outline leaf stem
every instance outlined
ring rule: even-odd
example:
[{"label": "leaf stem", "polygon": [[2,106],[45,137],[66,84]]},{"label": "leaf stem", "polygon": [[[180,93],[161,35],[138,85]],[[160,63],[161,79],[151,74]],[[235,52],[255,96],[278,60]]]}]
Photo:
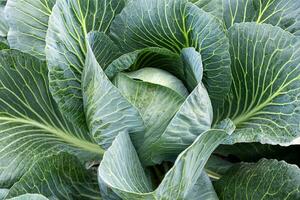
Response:
[{"label": "leaf stem", "polygon": [[207,169],[205,169],[205,171],[208,175],[209,177],[213,179],[218,180],[221,178],[221,175],[217,173]]}]

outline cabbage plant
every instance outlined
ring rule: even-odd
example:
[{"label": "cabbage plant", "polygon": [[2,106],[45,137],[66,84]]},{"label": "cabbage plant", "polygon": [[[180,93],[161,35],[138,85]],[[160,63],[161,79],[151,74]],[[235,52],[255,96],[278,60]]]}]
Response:
[{"label": "cabbage plant", "polygon": [[248,199],[293,200],[300,199],[300,161],[298,156],[300,140],[300,0],[0,0],[0,199],[31,200],[61,199],[148,200],[187,200]]}]

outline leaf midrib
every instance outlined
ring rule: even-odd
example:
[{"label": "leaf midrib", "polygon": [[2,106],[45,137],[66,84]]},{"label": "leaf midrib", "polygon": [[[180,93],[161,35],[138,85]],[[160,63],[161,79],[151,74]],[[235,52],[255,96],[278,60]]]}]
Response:
[{"label": "leaf midrib", "polygon": [[262,110],[266,107],[278,96],[279,96],[279,93],[282,92],[283,88],[284,88],[287,86],[285,85],[277,91],[271,96],[263,102],[257,106],[251,109],[250,110],[250,111],[243,114],[239,116],[232,120],[236,126],[243,124],[243,122],[247,121],[257,114],[257,112],[261,111]]},{"label": "leaf midrib", "polygon": [[44,124],[37,121],[30,119],[18,118],[6,117],[2,117],[1,115],[0,120],[10,121],[11,122],[27,124],[44,130],[47,132],[52,134],[63,140],[65,142],[75,147],[76,147],[80,148],[89,152],[95,153],[102,156],[104,154],[104,150],[98,145],[90,142],[83,139],[80,139],[76,137],[71,134],[49,124]]}]

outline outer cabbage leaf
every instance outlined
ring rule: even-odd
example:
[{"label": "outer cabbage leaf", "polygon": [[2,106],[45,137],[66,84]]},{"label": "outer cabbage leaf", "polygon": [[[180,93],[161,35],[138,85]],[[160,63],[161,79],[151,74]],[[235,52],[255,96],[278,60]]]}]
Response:
[{"label": "outer cabbage leaf", "polygon": [[200,8],[216,17],[221,21],[223,20],[223,0],[188,0],[198,6]]},{"label": "outer cabbage leaf", "polygon": [[9,200],[47,200],[49,199],[44,196],[39,194],[25,194],[23,195],[22,195],[8,199]]},{"label": "outer cabbage leaf", "polygon": [[100,193],[103,200],[123,200],[115,193],[114,193],[112,189],[102,181],[100,177],[98,177],[98,182],[100,189]]},{"label": "outer cabbage leaf", "polygon": [[8,28],[9,28],[8,25],[5,15],[4,8],[7,2],[7,0],[0,0],[0,37],[5,37],[7,36]]},{"label": "outer cabbage leaf", "polygon": [[29,193],[41,194],[50,199],[68,200],[71,199],[86,199],[84,200],[93,199],[100,199],[100,194],[98,188],[97,180],[93,173],[85,169],[84,167],[76,157],[65,153],[60,154],[51,156],[41,159],[35,163],[33,167],[24,174],[20,180],[11,187],[9,192],[7,198],[15,197]]},{"label": "outer cabbage leaf", "polygon": [[207,174],[206,172],[202,172],[202,173],[197,181],[194,186],[192,191],[189,192],[184,198],[188,200],[210,200],[219,200],[219,199],[215,191],[211,180]]},{"label": "outer cabbage leaf", "polygon": [[5,12],[9,26],[8,39],[10,47],[30,54],[44,60],[45,58],[45,42],[46,34],[48,27],[48,23],[49,17],[51,13],[56,0],[8,0]]},{"label": "outer cabbage leaf", "polygon": [[[148,193],[152,191],[152,185],[145,173],[134,147],[128,134],[126,133],[120,133],[113,142],[110,148],[106,151],[102,161],[98,169],[98,178],[99,182],[101,181],[110,188],[123,199],[131,199],[138,198],[143,199],[143,193]],[[130,194],[136,192],[139,194]],[[116,188],[121,188],[117,191]]]},{"label": "outer cabbage leaf", "polygon": [[4,200],[7,195],[9,191],[9,189],[0,189],[0,199],[2,200],[3,198]]},{"label": "outer cabbage leaf", "polygon": [[7,49],[9,49],[8,43],[6,39],[7,38],[1,37],[0,38],[0,50]]},{"label": "outer cabbage leaf", "polygon": [[[88,47],[88,52],[86,58],[85,69],[83,70],[82,81],[82,86],[84,107],[88,128],[98,144],[104,148],[108,148],[111,144],[117,134],[122,131],[125,131],[131,134],[132,138],[137,140],[137,137],[143,138],[143,133],[145,129],[143,120],[139,112],[121,93],[110,81],[105,74],[98,63],[90,45]],[[98,37],[100,42],[102,37],[107,37],[106,35],[99,33],[94,33],[94,36]]]},{"label": "outer cabbage leaf", "polygon": [[159,187],[154,192],[150,182],[145,173],[130,139],[126,133],[122,133],[118,135],[110,148],[106,152],[100,165],[98,173],[99,179],[109,187],[124,200],[128,199],[132,200],[137,199],[199,199],[198,197],[207,195],[215,198],[214,192],[212,186],[209,184],[205,184],[204,187],[199,187],[199,184],[209,181],[205,176],[202,169],[213,150],[221,143],[225,140],[229,133],[233,131],[232,124],[228,124],[225,129],[216,129],[210,130],[202,134],[195,140],[193,144],[179,155],[174,165],[166,175]]},{"label": "outer cabbage leaf", "polygon": [[247,22],[267,23],[272,25],[277,26],[298,36],[300,35],[300,1],[296,0],[224,0],[224,11],[223,15],[225,24],[227,28],[231,27],[234,23]]},{"label": "outer cabbage leaf", "polygon": [[141,49],[148,47],[159,47],[168,49],[179,54],[182,48],[193,47],[201,53],[204,69],[205,77],[203,81],[209,93],[214,105],[219,105],[228,91],[231,83],[230,60],[228,49],[228,40],[218,20],[212,16],[186,0],[138,0],[134,1],[130,1],[120,14],[114,20],[111,27],[111,35],[114,41],[120,46],[122,53],[126,53]]},{"label": "outer cabbage leaf", "polygon": [[[118,58],[120,55],[119,49],[109,37],[103,32],[95,31],[93,31],[89,33],[87,37],[88,41],[87,46],[87,55],[89,52],[89,48],[91,48],[92,52],[94,55],[98,63],[103,70],[105,70],[111,62]],[[87,61],[90,57],[86,55],[86,59]]]},{"label": "outer cabbage leaf", "polygon": [[229,95],[220,113],[221,118],[231,118],[238,128],[232,136],[230,143],[241,142],[256,142],[286,145],[296,143],[300,135],[300,129],[299,125],[300,115],[300,103],[299,99],[300,85],[300,44],[295,36],[290,33],[272,25],[252,23],[243,23],[235,25],[229,29],[230,49],[232,60],[233,83]]},{"label": "outer cabbage leaf", "polygon": [[220,180],[216,182],[215,187],[220,199],[224,200],[239,199],[260,199],[271,200],[278,199],[295,200],[300,198],[300,169],[294,165],[290,165],[283,161],[261,159],[258,163],[244,163],[238,164],[230,169]]},{"label": "outer cabbage leaf", "polygon": [[[63,0],[58,0],[53,9],[49,21],[49,26],[46,39],[46,56],[50,73],[50,85],[51,91],[62,112],[71,120],[82,126],[86,126],[84,115],[81,82],[82,71],[84,67],[87,50],[87,36],[90,31],[98,31],[107,33],[112,20],[121,10],[126,3],[122,0],[83,0],[85,1],[71,0],[67,1]],[[99,47],[108,52],[111,47],[112,49],[112,42],[108,42],[109,38],[104,38],[106,43]],[[101,56],[106,56],[106,54],[95,55],[99,60]],[[95,49],[97,49],[97,45],[95,45]],[[97,50],[97,52],[102,52]]]},{"label": "outer cabbage leaf", "polygon": [[0,51],[0,188],[8,188],[20,178],[33,164],[37,159],[62,151],[66,151],[81,156],[82,159],[87,159],[96,155],[100,157],[103,151],[95,142],[89,134],[87,130],[77,128],[75,125],[67,121],[57,107],[55,102],[52,98],[49,90],[48,73],[46,64],[34,57],[14,50]]}]

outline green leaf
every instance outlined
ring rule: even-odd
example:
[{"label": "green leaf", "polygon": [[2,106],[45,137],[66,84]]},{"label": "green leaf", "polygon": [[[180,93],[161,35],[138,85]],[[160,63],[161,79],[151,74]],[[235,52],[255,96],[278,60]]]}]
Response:
[{"label": "green leaf", "polygon": [[230,76],[230,58],[228,50],[228,40],[217,19],[200,9],[195,5],[185,0],[138,0],[136,1],[131,1],[116,18],[113,22],[111,28],[111,36],[122,49],[122,53],[126,53],[141,49],[148,47],[157,47],[169,49],[175,53],[180,53],[182,48],[193,47],[201,53],[203,62],[205,75],[204,82],[212,100],[213,104],[217,105],[221,102],[229,90],[231,81]]},{"label": "green leaf", "polygon": [[300,198],[300,169],[294,165],[290,165],[283,161],[261,159],[258,163],[242,163],[235,166],[230,169],[226,175],[221,178],[217,183],[216,181],[215,187],[220,199],[228,200],[235,199],[257,199],[272,200],[276,199],[295,200]]},{"label": "green leaf", "polygon": [[[168,172],[156,191],[156,195],[161,199],[199,199],[199,196],[204,196],[206,195],[204,191],[211,193],[213,188],[208,184],[203,184],[201,188],[197,185],[199,180],[204,178],[203,175],[203,169],[209,157],[213,151],[221,142],[225,140],[228,135],[232,133],[232,124],[228,124],[230,125],[225,129],[213,129],[209,130],[202,134],[195,140],[193,144],[180,154],[175,162],[174,167]],[[195,187],[200,189],[196,190],[195,191]],[[209,182],[209,180],[205,180],[205,182]],[[211,189],[207,189],[207,187],[211,188]]]},{"label": "green leaf", "polygon": [[129,53],[125,53],[118,58],[113,61],[105,70],[105,72],[109,78],[113,78],[118,72],[127,71],[134,71],[146,67],[153,67],[162,69],[167,71],[179,77],[182,73],[182,67],[180,63],[179,56],[171,51],[167,49],[163,48],[152,47],[148,47],[143,49],[134,51]]},{"label": "green leaf", "polygon": [[7,21],[5,14],[5,12],[4,8],[7,2],[7,0],[1,0],[0,3],[0,37],[6,37],[8,32],[8,27],[9,29]]},{"label": "green leaf", "polygon": [[34,166],[27,171],[19,181],[12,186],[8,194],[7,198],[17,197],[17,196],[29,193],[37,193],[41,194],[50,199],[58,199],[62,200],[77,199],[101,199],[98,187],[97,180],[93,173],[85,169],[81,163],[80,165],[80,160],[75,157],[65,153],[60,154],[51,156],[43,158],[36,162]]},{"label": "green leaf", "polygon": [[[119,13],[125,4],[124,0],[83,0],[85,1],[71,0],[67,1],[63,0],[58,0],[53,9],[49,21],[49,26],[46,39],[46,56],[49,69],[50,85],[52,93],[62,112],[71,120],[81,126],[86,126],[84,115],[82,94],[81,85],[81,76],[85,62],[87,50],[87,36],[90,31],[97,31],[107,33],[112,20],[114,19],[115,15]],[[112,42],[106,44],[107,49],[110,49]],[[99,56],[105,56],[106,54],[96,56],[100,61]],[[104,39],[107,41],[108,37]]]},{"label": "green leaf", "polygon": [[217,17],[217,19],[222,21],[223,19],[223,0],[188,0],[198,6],[200,8],[216,17]]},{"label": "green leaf", "polygon": [[[145,147],[149,147],[152,143],[158,139],[165,130],[168,125],[170,121],[176,113],[184,101],[184,98],[176,92],[166,87],[159,85],[141,81],[139,81],[129,78],[126,74],[120,73],[112,80],[121,93],[131,104],[137,108],[141,115],[145,125],[146,131],[145,131],[143,140],[138,143],[134,142],[137,148],[139,153],[143,153]],[[147,162],[147,160],[143,160],[143,162]]]},{"label": "green leaf", "polygon": [[51,11],[56,1],[57,0],[8,0],[5,12],[9,26],[8,38],[9,44],[11,48],[19,50],[37,57],[44,60],[45,58],[45,42],[46,34],[48,27],[48,22]]},{"label": "green leaf", "polygon": [[[100,65],[103,70],[105,70],[109,64],[120,56],[119,48],[113,43],[113,41],[103,32],[93,31],[88,34],[87,54],[89,53],[89,46],[92,50],[93,54],[94,54],[97,61]],[[90,58],[87,55],[86,54],[86,60]]]},{"label": "green leaf", "polygon": [[6,39],[7,38],[1,37],[0,38],[0,50],[7,49],[9,49],[8,43]]},{"label": "green leaf", "polygon": [[170,89],[171,89],[179,94],[183,97],[186,98],[189,94],[189,93],[182,81],[175,76],[168,72],[164,70],[157,68],[150,67],[146,67],[136,71],[130,72],[126,72],[127,76],[133,79],[142,81],[159,85],[161,85]]},{"label": "green leaf", "polygon": [[44,196],[39,194],[25,194],[23,195],[22,195],[8,199],[9,200],[47,200],[49,199]]},{"label": "green leaf", "polygon": [[[139,113],[139,111],[128,102],[106,76],[97,61],[92,51],[91,47],[88,47],[87,60],[86,58],[85,68],[82,75],[83,99],[87,123],[91,133],[94,137],[97,143],[104,148],[108,148],[115,137],[119,132],[124,131],[132,134],[130,135],[142,138],[144,130],[144,123],[142,118]],[[103,38],[108,36],[102,35]],[[98,35],[101,41],[100,35]]]},{"label": "green leaf", "polygon": [[193,187],[194,188],[185,195],[187,196],[184,196],[184,199],[191,200],[219,200],[219,199],[214,189],[212,182],[208,176],[205,172],[202,172],[202,173],[197,181]]},{"label": "green leaf", "polygon": [[224,0],[224,18],[225,24],[227,28],[231,27],[234,23],[247,22],[267,23],[272,25],[281,27],[281,28],[294,34],[300,36],[300,2],[297,0],[263,0],[265,1],[257,0]]},{"label": "green leaf", "polygon": [[146,162],[142,164],[150,165],[148,164],[159,163],[163,160],[175,160],[179,153],[193,143],[197,136],[211,128],[213,117],[213,109],[207,92],[201,81],[203,73],[202,63],[200,54],[193,48],[184,48],[178,60],[178,72],[186,82],[187,86],[193,91],[185,100],[175,115],[167,125],[162,132],[156,132],[156,136],[151,138],[142,145],[138,150],[141,160]]},{"label": "green leaf", "polygon": [[113,142],[111,146],[105,153],[98,169],[98,180],[101,181],[108,186],[117,194],[124,200],[129,199],[133,200],[139,197],[142,199],[144,193],[148,193],[153,190],[152,186],[144,171],[137,154],[128,134],[125,132],[119,134]]},{"label": "green leaf", "polygon": [[95,142],[86,130],[78,128],[66,120],[60,112],[50,94],[48,83],[48,73],[46,64],[38,59],[17,51],[11,50],[7,51],[0,51],[0,188],[8,188],[20,178],[32,165],[39,158],[50,155],[61,151],[65,151],[76,154],[84,160],[97,155],[99,158],[104,151]]},{"label": "green leaf", "polygon": [[186,85],[188,89],[192,92],[201,82],[202,85],[203,72],[203,68],[201,55],[193,48],[186,48],[182,50],[180,55],[180,59],[182,63],[182,68],[183,74],[179,76],[181,79],[185,80]]},{"label": "green leaf", "polygon": [[127,71],[133,72],[140,69],[148,67],[153,67],[157,68],[162,69],[169,72],[174,75],[182,81],[191,93],[197,85],[202,81],[203,73],[203,69],[201,55],[193,48],[186,48],[182,49],[179,55],[165,48],[149,47],[122,55],[111,63],[106,69],[105,72],[109,78],[113,78],[118,72]]},{"label": "green leaf", "polygon": [[140,151],[140,155],[142,160],[149,162],[159,163],[164,160],[175,160],[178,154],[192,144],[197,137],[197,136],[210,129],[212,124],[213,116],[213,112],[211,103],[206,90],[201,82],[185,101],[170,122],[162,134],[160,134],[158,139],[152,141],[141,147],[144,147]]},{"label": "green leaf", "polygon": [[300,103],[299,99],[300,85],[300,44],[295,36],[277,27],[265,24],[247,23],[243,23],[235,25],[229,29],[230,49],[232,60],[233,83],[228,98],[216,119],[222,116],[221,119],[226,118],[232,119],[238,128],[232,136],[230,143],[241,142],[255,142],[287,145],[292,143],[296,143],[300,135],[300,129],[299,125],[300,115],[299,111]]},{"label": "green leaf", "polygon": [[[111,188],[117,194],[124,200],[128,199],[132,200],[137,199],[189,199],[199,199],[199,196],[213,195],[214,191],[210,184],[203,184],[203,181],[208,182],[209,180],[203,176],[203,168],[210,155],[217,146],[225,140],[228,134],[232,132],[232,127],[230,126],[225,128],[227,130],[217,129],[210,130],[202,134],[196,139],[192,145],[179,155],[174,165],[166,175],[159,187],[154,192],[150,182],[146,175],[128,135],[125,132],[118,135],[110,148],[106,151],[98,171],[98,178]],[[205,186],[200,188],[199,184]],[[205,179],[202,181],[198,182],[200,179]]]},{"label": "green leaf", "polygon": [[114,193],[112,189],[102,181],[100,177],[98,177],[98,182],[100,189],[100,193],[103,200],[123,200],[115,193]]},{"label": "green leaf", "polygon": [[0,189],[0,199],[2,200],[3,198],[4,200],[7,195],[9,191],[9,189]]}]

